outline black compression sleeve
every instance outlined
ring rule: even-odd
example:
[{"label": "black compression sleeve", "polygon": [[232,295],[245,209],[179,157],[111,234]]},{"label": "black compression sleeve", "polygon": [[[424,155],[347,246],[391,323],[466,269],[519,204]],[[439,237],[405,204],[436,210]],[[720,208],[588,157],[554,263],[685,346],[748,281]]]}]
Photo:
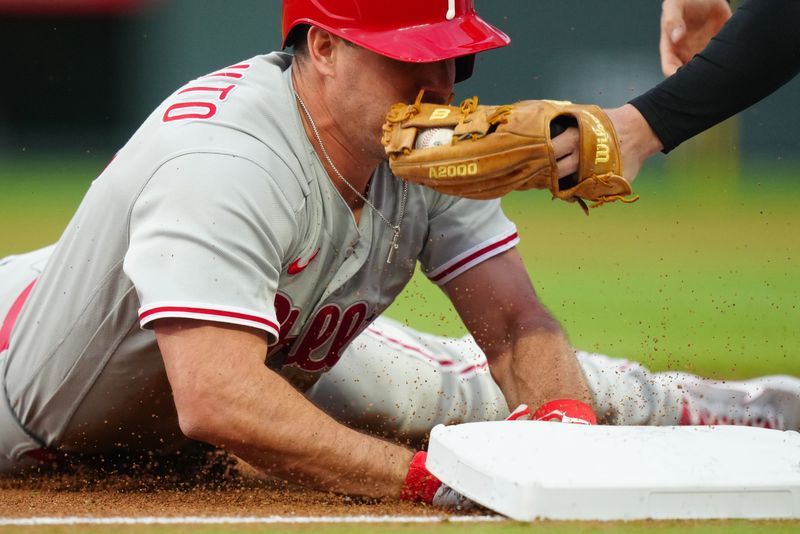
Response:
[{"label": "black compression sleeve", "polygon": [[639,110],[662,142],[665,154],[688,139],[752,105],[776,90],[800,72],[800,0],[746,0],[706,48],[670,77],[649,91],[629,102]]}]

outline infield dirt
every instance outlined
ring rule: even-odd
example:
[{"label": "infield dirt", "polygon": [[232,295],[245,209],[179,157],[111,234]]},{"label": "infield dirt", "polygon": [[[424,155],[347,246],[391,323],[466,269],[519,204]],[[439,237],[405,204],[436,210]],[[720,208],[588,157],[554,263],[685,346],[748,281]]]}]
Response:
[{"label": "infield dirt", "polygon": [[440,515],[453,512],[429,506],[354,498],[292,486],[281,481],[257,476],[250,467],[223,453],[211,450],[203,450],[165,459],[141,458],[92,458],[88,463],[78,466],[41,467],[17,476],[0,478],[0,517],[85,516],[98,517],[199,516],[267,516],[274,515],[323,516],[358,515]]}]

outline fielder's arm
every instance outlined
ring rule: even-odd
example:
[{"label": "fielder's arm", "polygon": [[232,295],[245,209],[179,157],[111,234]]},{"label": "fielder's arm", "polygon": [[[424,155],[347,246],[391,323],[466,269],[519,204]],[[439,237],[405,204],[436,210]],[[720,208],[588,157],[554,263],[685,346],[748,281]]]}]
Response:
[{"label": "fielder's arm", "polygon": [[318,409],[281,377],[265,366],[267,343],[262,332],[244,327],[184,319],[163,319],[155,322],[155,332],[173,394],[181,429],[187,437],[225,448],[265,473],[307,486],[333,492],[372,497],[399,498],[413,453],[405,448],[365,435],[341,425]]},{"label": "fielder's arm", "polygon": [[557,320],[539,302],[518,252],[514,248],[479,264],[446,284],[444,289],[467,327],[488,358],[492,375],[505,396],[510,409],[525,403],[534,408],[555,399],[572,399],[592,405],[591,394],[574,352]]}]

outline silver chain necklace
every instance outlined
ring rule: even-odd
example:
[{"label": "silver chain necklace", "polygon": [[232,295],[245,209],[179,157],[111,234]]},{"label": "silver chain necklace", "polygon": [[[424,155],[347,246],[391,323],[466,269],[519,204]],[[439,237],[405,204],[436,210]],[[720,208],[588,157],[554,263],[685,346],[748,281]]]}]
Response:
[{"label": "silver chain necklace", "polygon": [[317,127],[307,107],[299,95],[295,93],[296,98],[308,120],[317,141],[325,159],[338,178],[387,224],[393,230],[393,235],[387,257],[386,263],[391,263],[394,253],[399,247],[399,241],[401,226],[404,218],[408,189],[408,183],[403,181],[403,192],[400,204],[400,213],[396,224],[392,224],[390,220],[380,211],[363,195],[342,175],[334,164],[323,143]]}]

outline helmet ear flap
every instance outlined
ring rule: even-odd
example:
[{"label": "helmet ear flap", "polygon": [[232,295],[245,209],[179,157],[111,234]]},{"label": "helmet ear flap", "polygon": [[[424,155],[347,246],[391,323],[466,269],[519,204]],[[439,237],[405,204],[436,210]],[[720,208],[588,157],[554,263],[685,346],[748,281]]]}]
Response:
[{"label": "helmet ear flap", "polygon": [[458,83],[471,77],[474,69],[475,60],[476,54],[469,54],[471,55],[462,56],[455,58],[455,66],[456,70],[455,77],[455,83]]},{"label": "helmet ear flap", "polygon": [[310,28],[310,24],[298,24],[289,31],[284,40],[282,48],[284,49],[288,47],[302,47],[306,40],[308,32]]}]

